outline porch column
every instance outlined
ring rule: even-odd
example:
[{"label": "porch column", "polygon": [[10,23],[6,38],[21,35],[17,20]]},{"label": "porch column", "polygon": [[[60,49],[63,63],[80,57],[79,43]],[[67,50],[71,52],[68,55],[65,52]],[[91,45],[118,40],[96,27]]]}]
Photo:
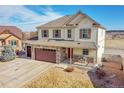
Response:
[{"label": "porch column", "polygon": [[72,64],[72,48],[70,48],[70,64]]},{"label": "porch column", "polygon": [[33,45],[32,47],[31,51],[32,49],[31,54],[31,59],[35,60],[35,49]]},{"label": "porch column", "polygon": [[60,64],[59,63],[61,62],[60,57],[61,57],[60,48],[57,48],[56,51],[56,63]]}]

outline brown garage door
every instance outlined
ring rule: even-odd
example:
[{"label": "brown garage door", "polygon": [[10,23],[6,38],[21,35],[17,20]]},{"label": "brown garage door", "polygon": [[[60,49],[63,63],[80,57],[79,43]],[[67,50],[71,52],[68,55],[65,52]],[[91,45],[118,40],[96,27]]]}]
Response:
[{"label": "brown garage door", "polygon": [[41,61],[46,61],[56,63],[56,50],[50,49],[44,49],[36,48],[35,51],[35,59]]}]

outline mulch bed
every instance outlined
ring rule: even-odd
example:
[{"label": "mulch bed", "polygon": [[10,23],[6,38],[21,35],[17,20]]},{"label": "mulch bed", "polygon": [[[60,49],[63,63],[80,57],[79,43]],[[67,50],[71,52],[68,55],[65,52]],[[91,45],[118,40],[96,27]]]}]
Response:
[{"label": "mulch bed", "polygon": [[98,79],[98,78],[95,72],[92,71],[88,72],[89,75],[92,82],[95,87],[100,88],[124,88],[124,72],[122,70],[121,71],[119,67],[120,65],[116,63],[112,62],[104,62],[103,65],[105,65],[101,68],[106,74],[102,79]]}]

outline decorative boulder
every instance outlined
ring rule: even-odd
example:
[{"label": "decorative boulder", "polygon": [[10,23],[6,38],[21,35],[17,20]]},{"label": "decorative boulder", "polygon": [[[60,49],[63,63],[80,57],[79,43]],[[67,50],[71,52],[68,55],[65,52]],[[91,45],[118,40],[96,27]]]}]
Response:
[{"label": "decorative boulder", "polygon": [[72,72],[74,69],[74,67],[72,66],[69,66],[63,70],[67,72]]}]

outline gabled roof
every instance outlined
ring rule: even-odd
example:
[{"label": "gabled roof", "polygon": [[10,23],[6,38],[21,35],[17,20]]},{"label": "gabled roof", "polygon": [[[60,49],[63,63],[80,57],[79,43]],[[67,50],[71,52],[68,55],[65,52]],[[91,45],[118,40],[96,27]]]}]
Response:
[{"label": "gabled roof", "polygon": [[80,22],[81,20],[82,22],[82,19],[87,17],[88,18],[92,21],[94,26],[98,26],[103,28],[100,24],[91,18],[87,15],[79,11],[79,12],[73,15],[67,15],[54,20],[45,24],[39,26],[36,28],[48,28],[61,27],[76,27]]},{"label": "gabled roof", "polygon": [[0,34],[5,33],[3,32],[8,32],[8,33],[13,35],[19,38],[20,39],[22,39],[22,33],[21,29],[20,29],[15,26],[0,26]]}]

